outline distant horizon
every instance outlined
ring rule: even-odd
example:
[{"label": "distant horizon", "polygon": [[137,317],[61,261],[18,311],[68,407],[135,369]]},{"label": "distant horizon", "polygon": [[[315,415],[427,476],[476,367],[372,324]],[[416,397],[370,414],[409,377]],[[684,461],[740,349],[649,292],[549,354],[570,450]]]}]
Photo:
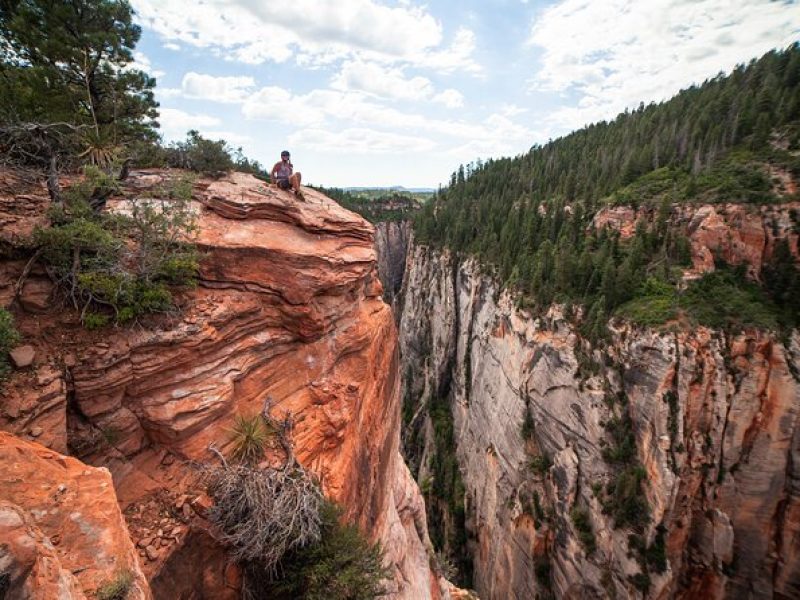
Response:
[{"label": "distant horizon", "polygon": [[307,179],[331,187],[394,187],[399,180],[404,187],[438,189],[459,166],[476,160],[514,156],[641,104],[664,101],[684,89],[800,39],[800,12],[796,3],[765,0],[658,0],[647,4],[618,0],[588,4],[584,0],[502,1],[500,6],[469,0],[456,7],[442,0],[422,4],[409,0],[388,5],[374,0],[303,0],[289,12],[272,2],[255,4],[247,0],[210,0],[199,5],[182,0],[131,0],[144,33],[135,53],[136,65],[156,76],[162,135],[167,142],[183,139],[190,128],[209,138],[225,140],[269,169],[284,149],[290,149],[295,166]]}]

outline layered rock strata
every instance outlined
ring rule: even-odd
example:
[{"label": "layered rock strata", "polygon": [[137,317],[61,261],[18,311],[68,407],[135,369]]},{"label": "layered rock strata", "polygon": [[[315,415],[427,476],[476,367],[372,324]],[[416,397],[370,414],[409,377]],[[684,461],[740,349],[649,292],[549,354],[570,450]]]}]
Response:
[{"label": "layered rock strata", "polygon": [[[303,202],[248,175],[234,174],[218,181],[196,183],[193,204],[198,223],[197,244],[202,253],[199,288],[181,295],[181,313],[134,328],[88,333],[55,321],[19,313],[20,330],[37,348],[37,359],[30,372],[15,375],[5,390],[14,401],[3,408],[2,427],[26,438],[38,432],[41,441],[62,451],[68,447],[87,463],[106,466],[113,472],[117,494],[157,598],[193,593],[213,597],[236,597],[237,580],[203,526],[204,499],[191,463],[211,461],[210,443],[226,452],[234,416],[258,414],[266,405],[276,419],[290,411],[294,417],[294,449],[300,462],[318,475],[327,495],[342,504],[346,516],[384,546],[393,575],[389,588],[391,598],[440,598],[439,577],[431,570],[424,505],[399,453],[399,387],[396,331],[390,308],[381,300],[372,225],[311,189]],[[122,198],[109,200],[110,210],[124,210],[132,198],[145,199],[172,177],[168,172],[134,172]],[[48,413],[47,436],[38,431]],[[209,547],[199,562],[197,547]],[[55,370],[58,386],[46,378]]]}]

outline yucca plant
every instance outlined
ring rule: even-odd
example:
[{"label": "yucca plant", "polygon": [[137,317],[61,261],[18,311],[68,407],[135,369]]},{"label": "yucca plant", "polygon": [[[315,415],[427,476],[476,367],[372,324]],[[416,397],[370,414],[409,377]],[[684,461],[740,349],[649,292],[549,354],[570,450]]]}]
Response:
[{"label": "yucca plant", "polygon": [[85,133],[81,142],[83,149],[78,157],[93,165],[103,168],[109,168],[118,161],[122,148],[112,138],[108,133],[90,130]]},{"label": "yucca plant", "polygon": [[262,458],[270,432],[260,415],[247,416],[243,415],[237,415],[234,420],[234,425],[231,430],[231,441],[233,445],[232,458],[242,463],[253,464]]}]

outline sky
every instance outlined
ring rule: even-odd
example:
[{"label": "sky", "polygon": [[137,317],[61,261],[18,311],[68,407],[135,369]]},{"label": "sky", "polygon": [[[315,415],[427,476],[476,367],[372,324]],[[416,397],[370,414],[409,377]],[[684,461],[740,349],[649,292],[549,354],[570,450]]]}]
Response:
[{"label": "sky", "polygon": [[466,0],[455,1],[376,0],[130,0],[143,33],[135,53],[136,65],[156,76],[162,136],[166,142],[183,139],[189,128],[244,149],[245,154],[270,168],[285,148],[306,182],[329,186],[376,186],[437,187],[463,162],[524,153],[531,147],[644,103],[663,101],[684,88],[800,39],[800,0]]}]

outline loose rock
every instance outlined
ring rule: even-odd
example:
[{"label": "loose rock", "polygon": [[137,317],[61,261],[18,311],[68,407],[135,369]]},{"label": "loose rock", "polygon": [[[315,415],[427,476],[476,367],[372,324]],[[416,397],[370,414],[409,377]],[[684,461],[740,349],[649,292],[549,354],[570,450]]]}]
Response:
[{"label": "loose rock", "polygon": [[13,364],[18,369],[26,368],[32,365],[36,355],[36,352],[34,347],[30,345],[23,345],[15,348],[9,353]]}]

